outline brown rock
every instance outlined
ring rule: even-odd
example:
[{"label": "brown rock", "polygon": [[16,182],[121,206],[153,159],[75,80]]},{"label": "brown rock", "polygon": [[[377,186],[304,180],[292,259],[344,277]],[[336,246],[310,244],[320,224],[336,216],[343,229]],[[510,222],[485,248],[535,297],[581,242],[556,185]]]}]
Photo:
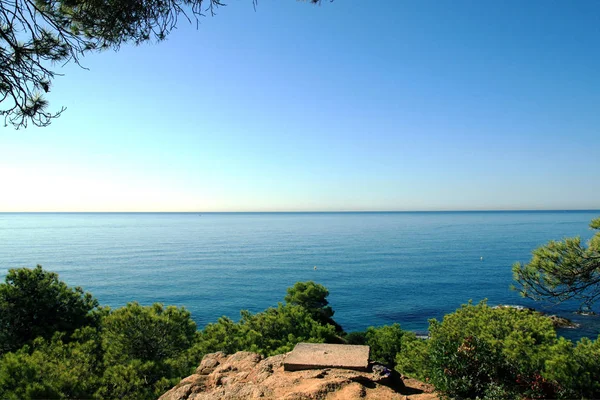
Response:
[{"label": "brown rock", "polygon": [[393,400],[397,399],[430,400],[438,399],[432,386],[409,378],[402,378],[395,372],[379,367],[372,369],[372,364],[366,372],[340,368],[328,368],[293,371],[283,371],[284,354],[263,359],[258,353],[239,352],[230,356],[220,353],[207,354],[194,374],[184,379],[175,387],[161,396],[159,400],[217,400],[268,399],[305,400],[348,400],[369,399]]},{"label": "brown rock", "polygon": [[547,316],[551,321],[554,327],[557,328],[578,328],[580,324],[577,324],[566,318],[554,315]]}]

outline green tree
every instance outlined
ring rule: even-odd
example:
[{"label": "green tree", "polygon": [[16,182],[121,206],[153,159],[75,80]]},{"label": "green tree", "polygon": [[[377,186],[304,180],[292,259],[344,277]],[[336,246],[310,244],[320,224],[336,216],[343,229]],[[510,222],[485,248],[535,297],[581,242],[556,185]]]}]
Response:
[{"label": "green tree", "polygon": [[573,299],[578,302],[580,311],[591,311],[594,304],[600,296],[600,218],[596,218],[590,222],[590,227],[597,231],[589,242],[587,247],[582,243],[579,237],[565,239],[561,241],[552,241],[534,250],[531,261],[526,264],[516,263],[513,267],[514,278],[517,284],[515,288],[519,291],[522,296],[538,300],[543,300],[558,303]]},{"label": "green tree", "polygon": [[[91,0],[17,0],[0,2],[0,102],[2,106],[0,113],[4,118],[5,125],[12,124],[15,128],[24,127],[31,123],[37,126],[46,126],[63,112],[64,108],[55,113],[47,110],[48,102],[42,95],[49,92],[56,73],[51,67],[57,63],[63,65],[70,62],[79,63],[80,58],[88,52],[112,48],[116,50],[124,43],[140,44],[145,42],[164,40],[175,27],[181,18],[196,21],[207,12],[213,15],[217,7],[224,5],[221,0],[142,0],[138,1],[114,0],[103,1]],[[321,0],[310,0],[312,4]],[[253,0],[255,7],[258,0]]]},{"label": "green tree", "polygon": [[135,301],[110,313],[102,322],[102,338],[105,351],[105,358],[108,364],[124,363],[135,359],[158,362],[179,356],[193,345],[196,333],[196,325],[192,319],[190,312],[185,309],[172,306],[165,307],[161,304],[157,303],[151,306],[142,306]]},{"label": "green tree", "polygon": [[395,323],[396,324],[377,327],[369,327],[365,334],[365,344],[370,346],[370,357],[372,360],[381,362],[393,368],[396,363],[396,354],[401,351],[402,339],[405,333],[401,328],[399,324]]},{"label": "green tree", "polygon": [[334,311],[328,304],[327,298],[329,294],[328,290],[324,286],[311,281],[305,282],[297,282],[291,287],[287,289],[287,293],[284,299],[287,304],[296,305],[303,307],[310,312],[314,319],[324,324],[329,324],[335,327],[338,332],[343,332],[342,327],[333,320]]},{"label": "green tree", "polygon": [[143,362],[140,360],[134,360],[126,364],[118,364],[111,366],[106,369],[102,378],[102,384],[96,393],[96,397],[100,399],[115,399],[126,400],[155,399],[159,397],[179,382],[181,377],[168,378],[163,376],[159,377],[155,363],[151,362]]},{"label": "green tree", "polygon": [[142,306],[135,301],[112,312],[102,320],[102,330],[101,334],[105,369],[98,395],[103,398],[113,398],[132,399],[157,397],[169,388],[178,383],[181,378],[191,373],[199,360],[193,360],[188,356],[197,336],[196,325],[187,309],[170,306],[166,307],[157,303],[151,306]]},{"label": "green tree", "polygon": [[85,292],[79,287],[71,288],[58,279],[58,274],[44,270],[39,265],[33,269],[23,268],[10,270],[5,278],[5,283],[0,284],[0,354],[19,349],[25,344],[31,343],[36,337],[51,338],[55,332],[65,332],[69,334],[84,326],[97,326],[100,314],[97,300],[89,293]]},{"label": "green tree", "polygon": [[252,351],[268,356],[284,353],[292,350],[295,345],[300,342],[337,342],[336,329],[331,325],[315,320],[308,310],[298,305],[280,304],[275,308],[269,308],[262,312],[253,314],[245,310],[241,312],[240,322],[236,323],[229,318],[223,317],[216,323],[207,325],[201,335],[199,343],[200,353],[204,354],[212,352],[221,351],[230,354],[239,351]]},{"label": "green tree", "polygon": [[102,353],[97,330],[93,328],[87,327],[76,331],[69,340],[65,341],[66,335],[62,333],[57,333],[49,340],[37,338],[31,346],[27,345],[14,353],[8,353],[0,358],[0,398],[6,399],[75,398],[91,398],[101,385],[102,363]]}]

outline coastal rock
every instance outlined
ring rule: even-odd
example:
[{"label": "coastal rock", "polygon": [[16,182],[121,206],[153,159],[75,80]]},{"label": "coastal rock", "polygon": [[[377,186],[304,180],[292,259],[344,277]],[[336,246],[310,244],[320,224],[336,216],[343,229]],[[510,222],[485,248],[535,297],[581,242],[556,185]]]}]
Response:
[{"label": "coastal rock", "polygon": [[550,315],[546,317],[549,318],[555,328],[578,328],[579,324],[575,323],[568,319],[563,317],[560,317],[556,315]]},{"label": "coastal rock", "polygon": [[526,312],[536,313],[550,319],[555,329],[556,328],[578,328],[580,325],[566,318],[555,315],[547,315],[543,312],[535,310],[535,309],[522,306],[518,305],[504,305],[500,304],[492,308],[510,308]]},{"label": "coastal rock", "polygon": [[373,399],[392,400],[396,399],[429,400],[439,399],[432,386],[419,381],[401,376],[396,372],[377,364],[372,364],[368,371],[359,371],[337,368],[329,368],[293,371],[284,371],[283,364],[285,354],[266,358],[252,352],[240,352],[230,355],[219,352],[206,355],[193,375],[183,379],[179,384],[161,396],[159,400],[211,400],[271,399],[304,400],[312,399],[335,400]]}]

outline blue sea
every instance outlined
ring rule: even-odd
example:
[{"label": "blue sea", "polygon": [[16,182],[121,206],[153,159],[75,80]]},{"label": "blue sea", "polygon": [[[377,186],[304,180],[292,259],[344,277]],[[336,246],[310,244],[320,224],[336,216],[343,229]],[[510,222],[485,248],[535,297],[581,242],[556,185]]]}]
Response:
[{"label": "blue sea", "polygon": [[405,329],[426,332],[429,318],[440,319],[470,300],[477,302],[487,298],[490,305],[501,304],[525,305],[568,317],[582,324],[581,329],[560,331],[566,337],[597,336],[600,331],[599,317],[574,315],[568,306],[553,307],[525,300],[509,289],[512,281],[511,264],[529,261],[532,249],[549,241],[578,235],[587,241],[594,233],[588,226],[591,219],[600,216],[600,211],[511,211],[507,212],[394,212],[314,213],[0,213],[0,277],[2,281],[9,268],[40,265],[58,273],[65,282],[92,292],[104,306],[118,307],[132,301],[148,304],[155,302],[187,307],[200,328],[224,315],[237,320],[241,309],[257,312],[282,301],[287,288],[298,281],[313,280],[326,286],[330,291],[329,301],[335,312],[334,318],[348,331],[397,322]]}]

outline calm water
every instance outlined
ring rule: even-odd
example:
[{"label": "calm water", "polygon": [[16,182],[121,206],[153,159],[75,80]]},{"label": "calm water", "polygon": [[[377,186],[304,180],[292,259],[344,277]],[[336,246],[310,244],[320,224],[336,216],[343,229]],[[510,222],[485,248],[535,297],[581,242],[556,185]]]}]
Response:
[{"label": "calm water", "polygon": [[[237,319],[241,308],[256,312],[282,301],[287,287],[298,281],[315,280],[330,290],[330,302],[336,312],[335,318],[348,331],[397,322],[405,329],[426,330],[428,318],[440,318],[472,298],[475,302],[488,297],[489,303],[532,305],[508,289],[511,282],[511,265],[516,261],[529,261],[531,250],[549,240],[579,235],[586,240],[593,236],[588,224],[600,211],[559,212],[434,212],[412,213],[208,213],[150,213],[0,214],[0,279],[4,277],[9,268],[41,264],[48,270],[56,271],[69,285],[79,285],[92,292],[102,304],[118,307],[135,300],[145,304],[157,302],[187,307],[200,327],[224,315]],[[598,317],[576,317],[564,308],[555,308],[550,311],[584,322],[583,328],[565,333],[568,337],[596,336],[600,330]]]}]

